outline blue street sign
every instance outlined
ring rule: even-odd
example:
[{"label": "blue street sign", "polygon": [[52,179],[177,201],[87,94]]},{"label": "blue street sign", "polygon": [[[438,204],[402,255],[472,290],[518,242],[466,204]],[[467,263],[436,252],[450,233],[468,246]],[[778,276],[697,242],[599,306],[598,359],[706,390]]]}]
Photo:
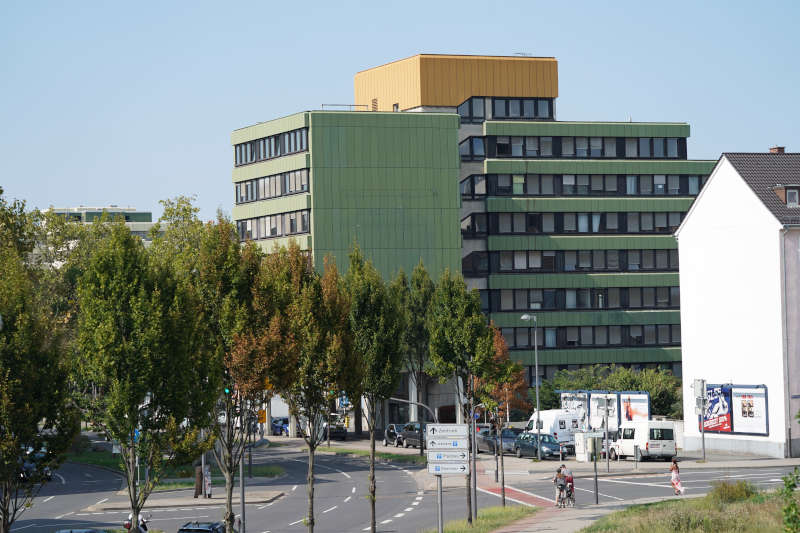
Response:
[{"label": "blue street sign", "polygon": [[475,420],[478,420],[480,416],[479,413],[474,413],[474,415],[473,415]]},{"label": "blue street sign", "polygon": [[135,429],[134,436],[134,443],[138,442],[140,435],[140,433],[138,429]]}]

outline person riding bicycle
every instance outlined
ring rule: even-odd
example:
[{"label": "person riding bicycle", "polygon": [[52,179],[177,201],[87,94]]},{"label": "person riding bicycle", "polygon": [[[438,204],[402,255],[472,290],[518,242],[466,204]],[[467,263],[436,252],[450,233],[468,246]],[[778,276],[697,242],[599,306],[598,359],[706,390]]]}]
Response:
[{"label": "person riding bicycle", "polygon": [[566,478],[563,472],[561,467],[559,467],[553,479],[553,482],[555,486],[555,506],[558,507],[563,506],[564,500],[566,497]]},{"label": "person riding bicycle", "polygon": [[566,491],[566,495],[568,499],[574,499],[574,480],[572,472],[567,468],[565,464],[562,464],[560,469],[565,479]]}]

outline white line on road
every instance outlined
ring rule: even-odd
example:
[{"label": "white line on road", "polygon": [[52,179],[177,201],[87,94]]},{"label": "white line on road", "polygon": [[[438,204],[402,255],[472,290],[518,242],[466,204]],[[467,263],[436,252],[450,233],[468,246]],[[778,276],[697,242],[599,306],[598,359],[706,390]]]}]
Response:
[{"label": "white line on road", "polygon": [[413,507],[409,507],[409,508],[404,509],[404,512],[408,512],[413,511]]},{"label": "white line on road", "polygon": [[76,516],[88,516],[92,513],[77,513]]},{"label": "white line on road", "polygon": [[271,506],[276,502],[270,502],[270,503],[257,507],[258,510],[261,510],[267,507]]},{"label": "white line on road", "polygon": [[351,479],[351,476],[343,471],[338,469],[333,469],[335,470],[343,475],[349,479]]},{"label": "white line on road", "polygon": [[416,501],[411,503],[412,506],[417,506],[421,503],[418,501]]},{"label": "white line on road", "polygon": [[351,493],[355,493],[356,491],[356,487],[354,487],[356,486],[352,487]]},{"label": "white line on road", "polygon": [[61,482],[62,485],[65,485],[66,483],[65,478],[61,475],[57,473],[54,473],[53,475],[59,478]]},{"label": "white line on road", "polygon": [[64,514],[63,514],[56,517],[57,520],[63,519],[62,518],[73,514],[73,512],[69,512]]},{"label": "white line on road", "polygon": [[394,518],[403,518],[401,517],[405,516],[405,513],[396,513],[398,514],[394,515]]},{"label": "white line on road", "polygon": [[53,499],[56,496],[51,496],[44,499],[42,503],[45,503]]},{"label": "white line on road", "polygon": [[105,502],[110,498],[105,498],[103,499],[99,501],[98,501],[96,505],[97,505],[101,504]]},{"label": "white line on road", "polygon": [[348,497],[344,499],[344,501],[345,503],[349,502],[349,501],[352,497],[353,496],[348,496]]},{"label": "white line on road", "polygon": [[414,499],[417,501],[419,501],[423,499],[423,497],[422,496],[418,496]]},{"label": "white line on road", "polygon": [[294,491],[297,489],[298,485],[294,485],[291,490]]},{"label": "white line on road", "polygon": [[[599,492],[598,491],[598,495],[614,499],[620,501],[625,501],[623,500],[625,499],[614,496],[609,495]],[[595,491],[588,489],[583,489],[575,486],[575,490],[579,490],[592,493]]]},{"label": "white line on road", "polygon": [[324,514],[329,512],[338,508],[338,506],[334,506],[322,512]]},{"label": "white line on road", "polygon": [[418,491],[417,494],[420,495],[424,495],[424,491]]},{"label": "white line on road", "polygon": [[[533,505],[513,498],[512,498],[507,495],[505,499],[519,504],[522,505],[530,507],[537,507]],[[499,498],[501,497],[501,495],[486,490],[479,487],[478,486],[477,490],[487,494],[495,496]]]},{"label": "white line on road", "polygon": [[390,519],[388,519],[383,521],[382,520],[381,525],[389,523],[393,520]]},{"label": "white line on road", "polygon": [[298,520],[289,524],[289,526],[295,525],[300,523],[304,521],[302,518]]},{"label": "white line on road", "polygon": [[153,518],[148,521],[169,520],[188,520],[190,519],[195,520],[198,518],[206,518],[209,516],[207,515],[200,515],[202,516],[180,517],[173,517],[157,518]]},{"label": "white line on road", "polygon": [[601,478],[601,481],[613,483],[628,484],[632,485],[645,486],[657,487],[662,488],[671,488],[671,485],[663,484],[649,483],[645,483],[628,481],[605,479]]},{"label": "white line on road", "polygon": [[521,493],[548,501],[549,502],[555,503],[555,500],[548,498],[540,496],[531,492],[530,492],[514,487],[510,485],[506,485],[506,487]]},{"label": "white line on road", "polygon": [[36,524],[30,524],[25,526],[12,529],[12,531],[17,531],[22,530],[27,528],[36,526]]}]

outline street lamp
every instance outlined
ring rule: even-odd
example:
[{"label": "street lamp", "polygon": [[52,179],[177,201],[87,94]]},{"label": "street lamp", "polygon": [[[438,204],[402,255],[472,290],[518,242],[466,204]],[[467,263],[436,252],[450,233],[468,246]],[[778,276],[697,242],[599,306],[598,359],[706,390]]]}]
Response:
[{"label": "street lamp", "polygon": [[537,459],[541,461],[541,456],[540,425],[541,427],[540,418],[539,387],[538,360],[538,347],[537,324],[537,319],[536,314],[532,316],[526,313],[519,318],[527,322],[529,322],[532,318],[534,326],[534,342],[535,364],[535,377],[536,413],[537,454]]}]

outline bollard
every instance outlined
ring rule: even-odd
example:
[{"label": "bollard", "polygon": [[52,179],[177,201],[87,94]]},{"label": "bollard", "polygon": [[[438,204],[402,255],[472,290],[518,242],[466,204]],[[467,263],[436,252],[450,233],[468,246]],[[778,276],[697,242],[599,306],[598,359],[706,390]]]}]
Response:
[{"label": "bollard", "polygon": [[639,447],[638,445],[634,445],[634,461],[635,469],[638,470],[639,454]]}]

